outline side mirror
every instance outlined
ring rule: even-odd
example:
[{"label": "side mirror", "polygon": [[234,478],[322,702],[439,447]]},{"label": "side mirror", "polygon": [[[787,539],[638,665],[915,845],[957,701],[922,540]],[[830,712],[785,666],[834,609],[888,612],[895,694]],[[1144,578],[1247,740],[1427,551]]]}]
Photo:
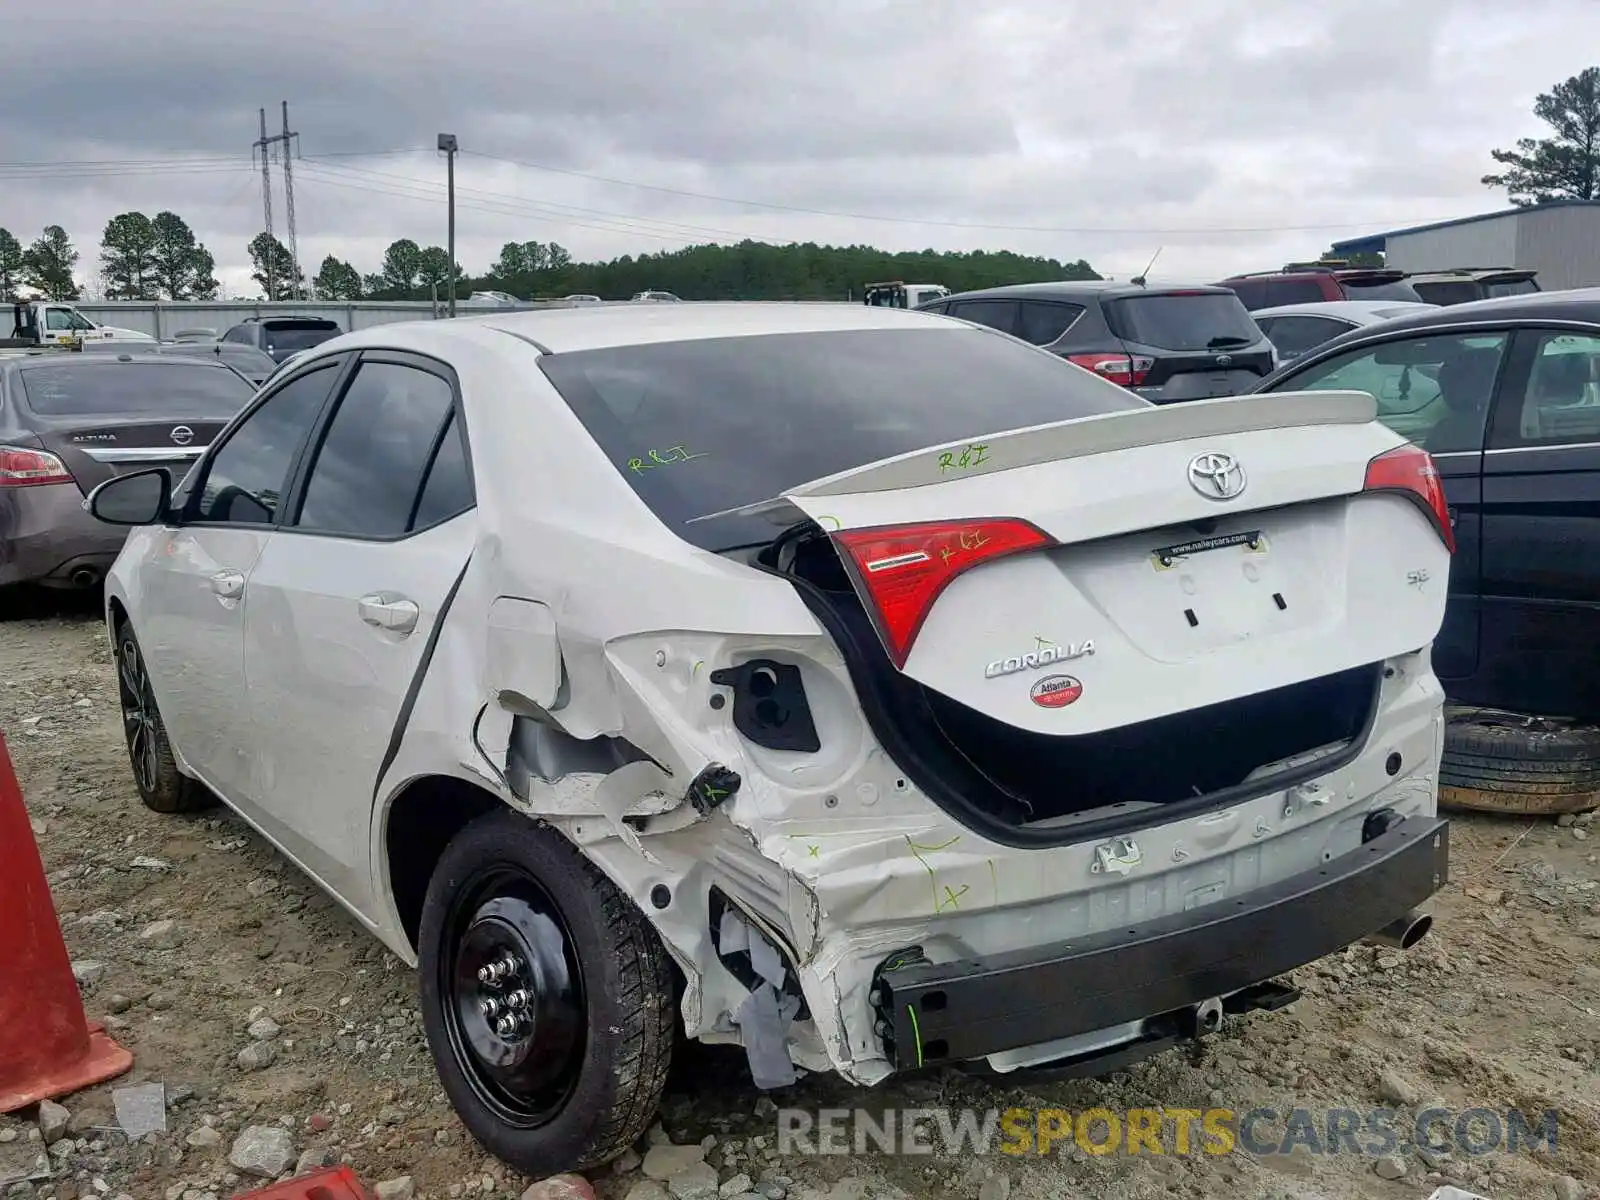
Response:
[{"label": "side mirror", "polygon": [[108,524],[126,526],[142,526],[160,523],[167,515],[171,506],[173,483],[170,472],[165,468],[154,468],[108,480],[94,488],[84,502],[84,507],[97,519]]}]

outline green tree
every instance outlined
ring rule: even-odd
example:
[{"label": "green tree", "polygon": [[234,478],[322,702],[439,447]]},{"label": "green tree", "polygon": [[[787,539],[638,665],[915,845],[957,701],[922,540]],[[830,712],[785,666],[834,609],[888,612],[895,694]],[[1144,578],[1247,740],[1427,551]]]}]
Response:
[{"label": "green tree", "polygon": [[24,253],[21,245],[14,235],[0,226],[0,301],[6,301],[14,296],[22,277]]},{"label": "green tree", "polygon": [[1491,157],[1507,169],[1503,173],[1483,176],[1484,185],[1506,189],[1512,205],[1524,207],[1560,199],[1600,199],[1600,67],[1590,67],[1537,96],[1532,112],[1553,129],[1553,136],[1541,139],[1519,138],[1515,148],[1491,150]]},{"label": "green tree", "polygon": [[41,292],[49,299],[57,301],[69,301],[78,299],[80,292],[72,274],[80,256],[64,229],[58,225],[48,225],[44,229],[42,236],[33,242],[23,256],[22,280],[24,284]]},{"label": "green tree", "polygon": [[322,299],[339,300],[352,300],[361,298],[363,291],[363,282],[360,273],[350,264],[329,254],[323,261],[313,283],[317,296]]},{"label": "green tree", "polygon": [[[420,251],[418,257],[418,273],[421,291],[430,299],[436,287],[438,296],[443,297],[447,292],[450,273],[450,260],[447,252],[443,247],[429,246]],[[459,282],[463,273],[458,263],[456,269],[456,277]]]},{"label": "green tree", "polygon": [[180,216],[170,211],[162,211],[151,221],[155,242],[153,252],[153,276],[159,290],[173,301],[212,298],[220,285],[213,275],[215,265],[212,255],[198,242],[192,230]]},{"label": "green tree", "polygon": [[665,289],[685,299],[859,300],[863,284],[888,280],[942,284],[955,292],[1015,283],[1100,279],[1087,261],[1064,261],[1003,251],[936,252],[932,250],[892,253],[868,246],[824,246],[813,243],[778,245],[746,241],[733,245],[702,245],[598,263],[573,263],[567,251],[553,243],[508,243],[487,276],[462,282],[462,290],[491,289],[527,296],[557,296],[575,291],[620,300],[646,289]]},{"label": "green tree", "polygon": [[385,251],[381,271],[386,290],[396,294],[396,298],[411,299],[417,288],[422,266],[421,260],[422,252],[417,243],[407,237],[392,242]]},{"label": "green tree", "polygon": [[276,237],[264,232],[252,239],[247,248],[252,264],[252,278],[260,285],[267,300],[276,300],[297,292],[304,284],[303,275],[296,275],[288,249]]},{"label": "green tree", "polygon": [[129,211],[113,217],[107,224],[103,233],[101,251],[101,268],[107,282],[108,298],[130,300],[153,299],[156,293],[155,262],[156,235],[151,219],[141,212]]}]

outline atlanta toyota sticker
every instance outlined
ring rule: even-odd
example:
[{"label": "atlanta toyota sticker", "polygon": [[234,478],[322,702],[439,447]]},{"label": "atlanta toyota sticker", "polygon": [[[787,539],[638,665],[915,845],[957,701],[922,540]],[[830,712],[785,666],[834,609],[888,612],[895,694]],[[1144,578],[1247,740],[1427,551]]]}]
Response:
[{"label": "atlanta toyota sticker", "polygon": [[1083,691],[1083,686],[1077,678],[1066,675],[1050,675],[1039,680],[1031,687],[1030,696],[1034,704],[1047,708],[1064,708],[1079,699]]}]

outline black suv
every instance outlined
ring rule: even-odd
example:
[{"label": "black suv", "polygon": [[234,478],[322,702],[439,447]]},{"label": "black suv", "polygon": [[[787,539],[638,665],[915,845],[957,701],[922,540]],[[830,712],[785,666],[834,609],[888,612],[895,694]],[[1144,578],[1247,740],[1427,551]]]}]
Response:
[{"label": "black suv", "polygon": [[224,342],[246,344],[263,351],[279,363],[296,353],[310,349],[344,332],[335,321],[327,318],[308,316],[251,317],[227,330],[220,340]]},{"label": "black suv", "polygon": [[920,306],[920,310],[940,313],[1001,330],[1061,356],[1158,404],[1236,394],[1250,389],[1275,367],[1274,349],[1233,292],[1218,286],[1157,287],[1100,280],[1018,285],[956,294]]},{"label": "black suv", "polygon": [[[1446,620],[1433,646],[1433,665],[1451,701],[1532,714],[1600,720],[1600,671],[1595,670],[1600,637],[1600,289],[1515,296],[1443,307],[1348,333],[1310,350],[1260,384],[1259,391],[1359,390],[1377,397],[1379,419],[1430,452],[1441,475],[1457,545],[1450,570]],[[1422,575],[1413,586],[1438,586]]]}]

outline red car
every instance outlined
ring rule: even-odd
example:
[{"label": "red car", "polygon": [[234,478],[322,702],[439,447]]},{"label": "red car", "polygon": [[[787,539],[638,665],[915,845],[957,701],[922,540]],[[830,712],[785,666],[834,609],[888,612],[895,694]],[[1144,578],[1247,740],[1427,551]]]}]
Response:
[{"label": "red car", "polygon": [[1220,281],[1219,285],[1235,292],[1248,311],[1294,304],[1347,300],[1390,300],[1422,302],[1422,298],[1406,279],[1406,274],[1400,270],[1337,267],[1317,264],[1291,264],[1282,270],[1241,275]]}]

